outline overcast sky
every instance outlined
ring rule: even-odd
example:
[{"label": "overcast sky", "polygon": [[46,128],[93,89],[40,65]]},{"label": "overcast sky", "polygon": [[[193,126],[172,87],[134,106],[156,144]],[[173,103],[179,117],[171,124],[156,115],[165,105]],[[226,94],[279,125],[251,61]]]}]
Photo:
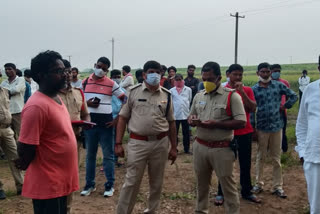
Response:
[{"label": "overcast sky", "polygon": [[230,65],[234,60],[235,18],[230,17],[230,13],[240,12],[240,15],[245,15],[245,19],[239,19],[239,63],[246,65],[252,65],[263,61],[285,64],[307,62],[316,62],[320,51],[320,30],[319,26],[320,14],[320,0],[223,0],[218,1],[208,0],[56,0],[0,0],[0,66],[7,62],[13,62],[20,68],[29,67],[31,58],[41,51],[49,49],[56,50],[65,58],[71,55],[72,66],[76,66],[81,69],[91,68],[100,56],[107,56],[111,61],[111,38],[115,37],[115,69],[127,64],[134,68],[141,67],[148,60],[154,59],[168,66],[186,67],[189,63],[200,67],[207,61],[215,61],[222,65]]}]

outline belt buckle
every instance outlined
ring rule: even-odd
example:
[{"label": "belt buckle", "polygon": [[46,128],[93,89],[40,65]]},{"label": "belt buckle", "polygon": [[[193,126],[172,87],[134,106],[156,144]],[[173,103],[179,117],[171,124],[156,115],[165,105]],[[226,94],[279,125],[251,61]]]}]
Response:
[{"label": "belt buckle", "polygon": [[151,135],[153,136],[147,136],[148,140],[149,141],[153,141],[157,140],[157,136],[155,135]]}]

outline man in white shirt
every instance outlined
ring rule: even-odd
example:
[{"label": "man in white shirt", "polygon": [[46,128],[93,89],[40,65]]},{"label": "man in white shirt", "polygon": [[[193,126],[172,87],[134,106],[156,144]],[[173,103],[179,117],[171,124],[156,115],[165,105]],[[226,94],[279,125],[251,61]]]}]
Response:
[{"label": "man in white shirt", "polygon": [[122,74],[124,77],[122,81],[121,81],[119,86],[122,88],[124,88],[127,92],[129,87],[134,85],[134,82],[132,74],[130,73],[131,69],[130,66],[126,65],[122,67]]},{"label": "man in white shirt", "polygon": [[74,67],[71,69],[72,75],[72,77],[71,86],[75,88],[81,88],[82,86],[82,80],[77,78],[79,77],[78,76],[79,72],[78,68]]},{"label": "man in white shirt", "polygon": [[[175,82],[174,80],[175,87],[171,88],[170,91],[171,92],[174,111],[174,113],[176,124],[177,136],[178,136],[180,124],[182,125],[183,142],[184,150],[185,154],[190,154],[190,142],[189,125],[187,119],[189,115],[190,109],[190,105],[192,98],[192,90],[184,84],[183,76],[180,74],[176,74],[175,77]],[[178,145],[178,141],[177,139],[177,143]]]},{"label": "man in white shirt", "polygon": [[[320,213],[320,181],[319,183],[320,175],[320,117],[320,79],[309,84],[304,90],[299,111],[296,127],[297,146],[295,148],[299,155],[300,159],[303,164],[303,167],[307,183],[308,198],[310,205],[310,213],[313,214]],[[320,61],[319,63],[319,72],[320,70]]]},{"label": "man in white shirt", "polygon": [[303,93],[303,92],[306,87],[310,82],[310,77],[307,76],[307,70],[303,70],[302,72],[302,76],[300,77],[298,81],[299,85],[299,105],[300,105]]},{"label": "man in white shirt", "polygon": [[20,131],[21,117],[21,113],[24,106],[24,97],[26,86],[25,81],[23,77],[18,77],[16,74],[16,68],[15,64],[11,63],[7,63],[3,66],[5,67],[5,72],[8,78],[8,79],[3,81],[1,84],[2,87],[7,89],[8,91],[9,89],[10,103],[10,111],[12,115],[12,121],[11,126],[15,134],[14,136],[16,141],[17,141]]},{"label": "man in white shirt", "polygon": [[39,85],[32,79],[31,75],[31,71],[30,69],[26,69],[24,72],[24,75],[25,81],[29,83],[31,88],[31,95],[36,92],[39,88]]}]

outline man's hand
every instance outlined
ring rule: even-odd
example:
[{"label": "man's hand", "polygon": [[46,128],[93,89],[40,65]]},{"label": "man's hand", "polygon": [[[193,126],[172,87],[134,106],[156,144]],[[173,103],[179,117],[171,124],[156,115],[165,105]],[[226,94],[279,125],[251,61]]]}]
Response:
[{"label": "man's hand", "polygon": [[171,160],[171,165],[174,163],[177,157],[177,149],[175,148],[171,148],[168,155],[168,159]]},{"label": "man's hand", "polygon": [[190,115],[188,119],[188,124],[189,122],[190,126],[195,127],[195,126],[199,126],[201,123],[200,119],[197,118],[197,115]]},{"label": "man's hand", "polygon": [[94,101],[94,98],[92,98],[88,100],[87,103],[88,107],[97,108],[99,107],[99,102]]},{"label": "man's hand", "polygon": [[116,117],[115,119],[110,122],[106,123],[106,127],[108,128],[112,127],[116,127],[118,120]]},{"label": "man's hand", "polygon": [[234,85],[235,89],[240,92],[244,92],[243,89],[243,83],[241,82],[236,82]]},{"label": "man's hand", "polygon": [[124,150],[121,143],[116,143],[115,146],[115,153],[118,157],[122,157],[123,159],[124,155]]},{"label": "man's hand", "polygon": [[252,141],[258,141],[258,138],[257,131],[255,128],[252,134]]},{"label": "man's hand", "polygon": [[303,166],[304,162],[304,158],[302,156],[300,159],[300,162]]},{"label": "man's hand", "polygon": [[201,122],[199,126],[203,127],[204,128],[214,128],[216,124],[216,121],[214,120],[209,120]]}]

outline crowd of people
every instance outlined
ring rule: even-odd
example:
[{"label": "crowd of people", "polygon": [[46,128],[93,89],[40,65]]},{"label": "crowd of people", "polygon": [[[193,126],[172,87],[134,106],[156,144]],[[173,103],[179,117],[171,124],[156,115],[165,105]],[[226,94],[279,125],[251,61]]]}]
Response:
[{"label": "crowd of people", "polygon": [[[209,190],[213,171],[219,179],[218,192],[214,199],[216,206],[224,204],[226,213],[240,213],[240,203],[237,187],[233,172],[235,160],[239,159],[241,194],[243,199],[260,204],[262,200],[257,195],[264,190],[264,164],[268,154],[271,158],[273,169],[272,194],[283,199],[287,197],[284,191],[281,167],[281,153],[288,150],[286,135],[287,109],[291,108],[299,98],[286,80],[280,78],[282,67],[278,64],[260,63],[257,68],[258,81],[253,87],[245,86],[243,82],[244,68],[238,64],[231,64],[226,72],[227,82],[221,83],[222,76],[220,65],[211,61],[204,64],[201,70],[201,81],[194,76],[196,68],[193,64],[187,67],[186,78],[173,66],[167,67],[155,61],[147,61],[142,68],[135,71],[136,85],[129,65],[122,66],[122,72],[116,69],[111,71],[109,76],[110,60],[105,57],[100,57],[95,64],[92,74],[83,80],[79,79],[79,70],[53,50],[40,53],[31,60],[31,67],[22,73],[13,63],[4,64],[5,72],[8,78],[0,83],[0,147],[8,160],[9,166],[16,184],[17,194],[32,199],[34,213],[71,213],[73,193],[79,189],[79,174],[80,150],[83,146],[86,150],[85,167],[85,187],[80,191],[80,196],[88,196],[96,190],[95,178],[97,151],[100,144],[103,157],[103,171],[106,177],[104,197],[110,197],[114,195],[115,166],[122,166],[117,158],[126,156],[126,176],[120,192],[116,213],[123,214],[132,213],[145,169],[148,168],[149,184],[150,190],[145,213],[155,213],[159,205],[166,163],[169,158],[172,165],[177,157],[178,133],[181,125],[182,132],[183,152],[188,155],[192,155],[197,188],[195,213],[209,213]],[[320,186],[317,181],[320,172],[319,163],[319,111],[319,80],[308,85],[310,81],[306,70],[299,79],[300,108],[297,124],[297,150],[304,164],[310,205],[312,213],[319,213]],[[251,144],[255,137],[258,143],[254,186],[251,180]],[[122,140],[127,131],[129,135],[125,153]],[[190,146],[192,126],[196,129],[194,143]],[[0,181],[0,200],[6,197]],[[26,170],[24,177],[21,170]]]}]

